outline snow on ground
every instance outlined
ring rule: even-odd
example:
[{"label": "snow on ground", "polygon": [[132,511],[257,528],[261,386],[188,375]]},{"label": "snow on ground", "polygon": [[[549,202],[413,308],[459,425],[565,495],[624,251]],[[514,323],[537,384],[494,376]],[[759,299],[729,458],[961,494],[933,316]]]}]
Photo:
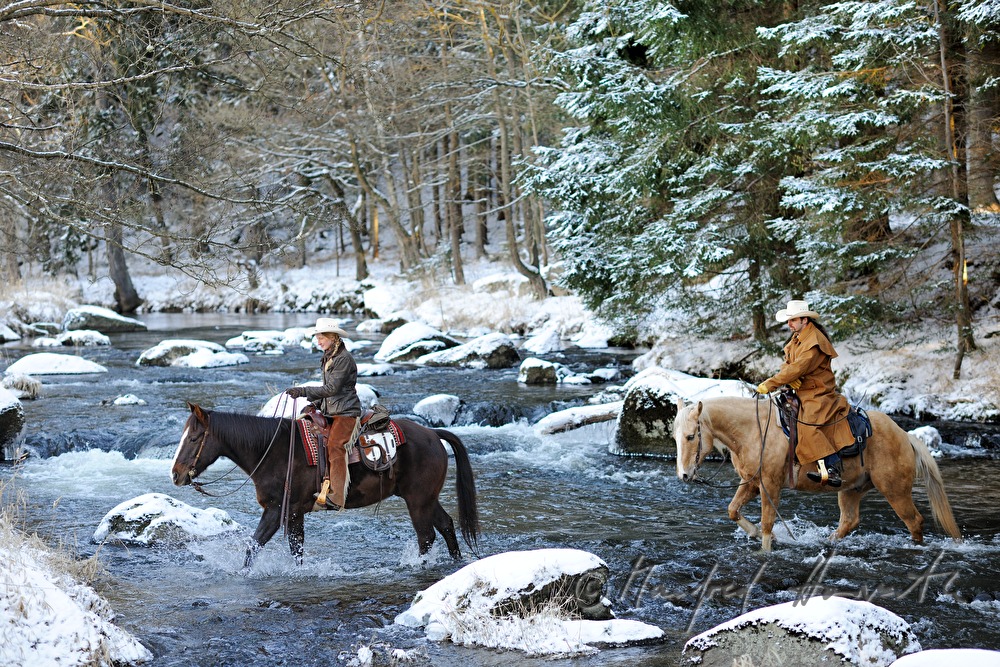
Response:
[{"label": "snow on ground", "polygon": [[3,582],[3,594],[0,598],[0,665],[58,665],[69,667],[102,664],[140,664],[150,661],[153,656],[137,639],[113,624],[114,614],[108,603],[91,588],[73,578],[44,545],[19,533],[5,516],[0,522],[0,578]]}]

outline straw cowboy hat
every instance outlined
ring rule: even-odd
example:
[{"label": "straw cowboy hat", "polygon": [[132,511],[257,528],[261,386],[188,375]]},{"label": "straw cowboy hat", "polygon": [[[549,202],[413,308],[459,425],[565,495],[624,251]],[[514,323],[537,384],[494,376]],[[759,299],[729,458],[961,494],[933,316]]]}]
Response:
[{"label": "straw cowboy hat", "polygon": [[319,318],[316,322],[315,326],[306,330],[307,335],[311,337],[319,333],[330,334],[336,334],[340,336],[345,336],[347,332],[338,325],[338,321],[332,318]]},{"label": "straw cowboy hat", "polygon": [[778,322],[786,322],[791,319],[803,317],[812,318],[816,320],[820,319],[819,314],[809,309],[808,303],[803,300],[793,300],[788,302],[787,308],[777,311],[775,317]]}]

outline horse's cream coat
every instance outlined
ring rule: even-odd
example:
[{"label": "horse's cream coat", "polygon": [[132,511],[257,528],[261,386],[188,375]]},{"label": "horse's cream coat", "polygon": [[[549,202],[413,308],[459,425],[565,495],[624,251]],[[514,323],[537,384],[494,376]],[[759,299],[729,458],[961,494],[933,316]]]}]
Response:
[{"label": "horse's cream coat", "polygon": [[[760,534],[764,550],[771,550],[772,534],[782,487],[789,485],[788,461],[788,442],[777,421],[776,410],[769,404],[753,398],[724,397],[705,400],[687,407],[678,399],[678,413],[674,423],[674,435],[677,448],[677,474],[682,481],[694,481],[706,456],[714,450],[728,450],[741,482],[728,508],[729,516],[751,536],[758,535],[757,528],[740,513],[741,508],[756,495],[762,495]],[[823,486],[800,474],[798,465],[793,466],[792,477],[795,490],[839,491],[840,521],[834,537],[843,538],[858,525],[861,497],[873,488],[882,493],[909,530],[913,540],[919,544],[923,538],[923,518],[913,503],[912,486],[918,474],[923,474],[934,518],[952,538],[961,539],[951,510],[937,465],[922,441],[908,434],[881,412],[869,411],[873,429],[864,457],[864,468],[859,457],[843,459],[843,485],[839,489]]]}]

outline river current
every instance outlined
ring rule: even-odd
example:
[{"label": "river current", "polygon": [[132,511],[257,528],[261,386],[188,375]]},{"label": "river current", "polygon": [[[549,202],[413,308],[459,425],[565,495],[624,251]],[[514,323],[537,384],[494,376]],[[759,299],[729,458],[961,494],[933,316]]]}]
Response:
[{"label": "river current", "polygon": [[[250,356],[250,364],[216,369],[140,368],[134,364],[141,351],[166,338],[194,338],[222,343],[246,330],[307,326],[312,320],[305,315],[156,315],[142,317],[150,331],[113,335],[111,348],[81,348],[75,352],[110,369],[105,375],[44,377],[43,399],[23,402],[27,419],[24,445],[34,453],[24,464],[0,466],[7,494],[26,493],[25,527],[86,557],[96,553],[105,570],[94,585],[116,610],[118,624],[138,637],[153,653],[155,666],[224,665],[256,666],[345,664],[364,646],[408,650],[411,665],[550,665],[553,659],[428,641],[421,632],[392,624],[418,592],[458,569],[439,540],[428,555],[420,558],[406,509],[399,498],[376,507],[307,516],[304,566],[295,566],[280,533],[267,545],[249,577],[240,575],[245,540],[260,516],[251,485],[223,459],[203,474],[205,480],[229,473],[216,489],[229,496],[213,499],[170,484],[169,467],[191,401],[216,409],[255,413],[271,395],[292,384],[315,378],[318,354],[292,348],[283,355]],[[873,493],[863,501],[861,527],[836,546],[827,541],[839,517],[835,495],[782,494],[775,552],[766,556],[725,515],[736,478],[729,464],[719,464],[710,485],[686,486],[676,479],[673,460],[625,458],[607,453],[613,426],[596,425],[554,436],[537,436],[530,423],[601,390],[600,386],[525,387],[516,382],[517,370],[434,369],[399,366],[393,375],[363,378],[395,414],[406,414],[424,396],[446,392],[463,398],[476,422],[448,427],[466,443],[475,473],[482,526],[479,555],[548,547],[582,548],[604,559],[611,571],[607,594],[617,615],[657,625],[666,631],[665,642],[558,659],[572,665],[678,665],[685,639],[750,609],[820,593],[860,596],[903,616],[925,648],[973,647],[1000,650],[1000,461],[954,446],[939,463],[955,514],[966,539],[957,545],[935,528],[922,485],[914,493],[925,519],[925,545],[915,545],[884,499]],[[90,538],[103,516],[118,503],[148,492],[165,493],[197,507],[219,507],[246,529],[220,538],[145,548],[93,544]],[[582,372],[614,363],[627,370],[633,351],[601,350],[545,356]],[[371,361],[380,339],[351,332],[351,339],[372,341],[353,353],[359,362]],[[35,351],[25,343],[0,347],[8,363]],[[455,517],[454,483],[450,475],[441,503]],[[130,392],[148,403],[115,407],[112,399]],[[757,502],[747,506],[748,517],[760,516]],[[475,558],[462,543],[465,563]]]}]

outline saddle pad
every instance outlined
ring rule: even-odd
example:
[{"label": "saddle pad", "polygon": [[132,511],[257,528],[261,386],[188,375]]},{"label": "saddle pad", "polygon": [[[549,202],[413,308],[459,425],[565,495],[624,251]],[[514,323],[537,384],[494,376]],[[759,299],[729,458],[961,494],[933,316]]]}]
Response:
[{"label": "saddle pad", "polygon": [[311,466],[316,466],[318,462],[318,441],[311,428],[312,421],[303,419],[296,420],[303,445],[308,465]]},{"label": "saddle pad", "polygon": [[362,435],[359,444],[360,456],[367,458],[370,463],[375,464],[382,463],[387,460],[391,460],[395,457],[397,449],[397,441],[395,436],[390,430],[375,433]]}]

